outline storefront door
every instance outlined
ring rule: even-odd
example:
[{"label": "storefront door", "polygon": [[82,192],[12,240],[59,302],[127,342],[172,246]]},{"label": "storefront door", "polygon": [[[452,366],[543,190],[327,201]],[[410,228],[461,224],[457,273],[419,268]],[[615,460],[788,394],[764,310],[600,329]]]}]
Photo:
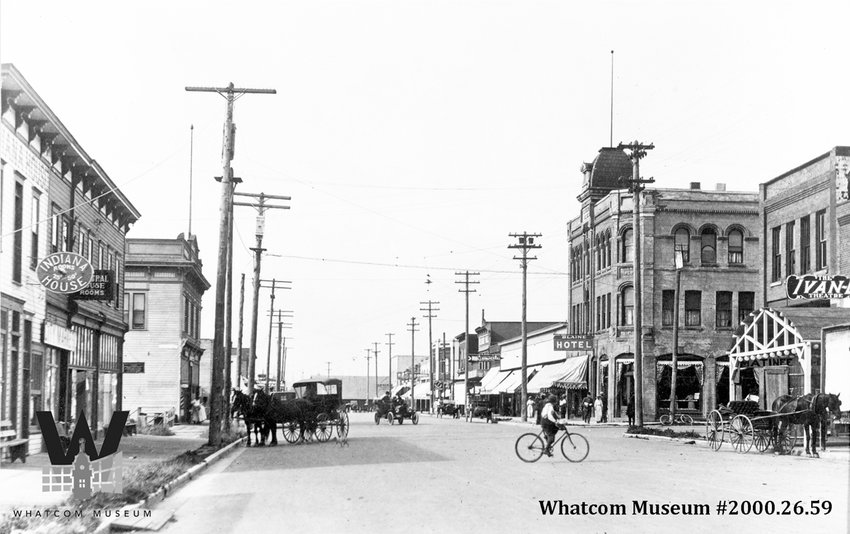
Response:
[{"label": "storefront door", "polygon": [[789,378],[789,368],[786,366],[772,366],[764,368],[764,393],[762,396],[764,399],[763,409],[769,409],[772,405],[774,400],[780,396],[788,394]]}]

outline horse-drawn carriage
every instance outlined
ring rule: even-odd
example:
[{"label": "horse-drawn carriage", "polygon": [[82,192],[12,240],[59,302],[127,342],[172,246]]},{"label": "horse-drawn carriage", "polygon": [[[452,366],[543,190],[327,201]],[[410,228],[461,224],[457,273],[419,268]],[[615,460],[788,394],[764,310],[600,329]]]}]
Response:
[{"label": "horse-drawn carriage", "polygon": [[375,424],[379,424],[382,419],[386,419],[389,424],[403,424],[404,419],[409,419],[414,425],[418,424],[419,418],[418,414],[408,406],[406,402],[398,397],[391,400],[380,399],[375,402],[375,412],[374,416]]},{"label": "horse-drawn carriage", "polygon": [[795,397],[783,395],[773,402],[771,411],[759,410],[757,401],[733,401],[726,407],[710,412],[706,420],[706,439],[710,447],[716,451],[720,449],[728,433],[728,440],[736,452],[748,452],[754,445],[759,452],[763,452],[772,446],[776,453],[785,454],[791,453],[797,443],[799,433],[805,438],[804,444],[808,455],[817,457],[817,438],[820,433],[822,450],[826,450],[826,427],[830,418],[839,416],[841,402],[837,395],[819,393]]},{"label": "horse-drawn carriage", "polygon": [[255,391],[250,397],[235,389],[232,404],[232,413],[242,415],[248,431],[248,446],[251,445],[251,425],[261,428],[261,439],[258,445],[264,445],[269,432],[271,432],[271,445],[277,445],[276,430],[279,423],[284,439],[290,443],[315,441],[324,442],[329,441],[335,430],[339,439],[343,440],[347,439],[349,428],[349,420],[342,398],[342,382],[338,379],[306,380],[293,384],[294,396],[291,392],[269,395],[261,390]]},{"label": "horse-drawn carriage", "polygon": [[461,407],[453,401],[444,400],[437,406],[437,416],[440,417],[444,416],[448,416],[458,419],[461,415],[462,410]]}]

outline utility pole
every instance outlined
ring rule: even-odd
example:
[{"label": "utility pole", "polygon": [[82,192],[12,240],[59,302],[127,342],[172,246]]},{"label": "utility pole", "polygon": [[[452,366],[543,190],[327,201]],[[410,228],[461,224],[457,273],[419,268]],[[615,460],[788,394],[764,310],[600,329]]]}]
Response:
[{"label": "utility pole", "polygon": [[653,183],[654,179],[650,178],[645,180],[640,178],[639,167],[640,159],[646,156],[646,151],[654,148],[654,144],[645,145],[637,141],[627,144],[619,143],[618,149],[625,149],[631,152],[629,156],[633,164],[633,174],[632,178],[624,177],[619,179],[620,184],[628,188],[633,196],[633,211],[634,263],[633,267],[635,308],[634,313],[634,354],[635,358],[634,367],[635,391],[635,426],[643,426],[643,382],[642,331],[641,247],[640,228],[640,194],[646,183]]},{"label": "utility pole", "polygon": [[242,272],[240,285],[239,324],[237,347],[238,354],[237,355],[237,389],[241,390],[242,366],[243,325],[244,307],[245,281],[245,274]]},{"label": "utility pole", "polygon": [[271,205],[266,204],[266,199],[291,200],[288,196],[242,193],[234,193],[238,196],[258,198],[257,202],[233,202],[233,205],[253,207],[258,210],[255,233],[256,241],[256,247],[249,249],[254,252],[253,304],[248,372],[249,392],[253,392],[255,379],[256,351],[257,338],[260,279],[261,265],[261,253],[267,249],[262,248],[262,241],[264,233],[265,219],[265,210],[270,209],[289,209],[289,206]]},{"label": "utility pole", "polygon": [[261,283],[267,283],[271,282],[271,286],[266,285],[262,287],[270,287],[271,291],[270,298],[270,310],[269,331],[267,351],[266,380],[264,391],[269,394],[270,380],[270,372],[271,368],[270,363],[270,359],[272,340],[272,334],[274,310],[275,289],[279,287],[283,289],[291,289],[290,287],[278,286],[278,283],[283,284],[292,283],[289,281],[278,281],[275,279],[270,280],[260,280]]},{"label": "utility pole", "polygon": [[429,411],[433,413],[435,384],[434,377],[434,372],[435,360],[433,351],[432,328],[432,318],[437,317],[432,313],[440,309],[431,307],[439,302],[430,300],[426,302],[420,302],[420,304],[427,305],[427,308],[420,308],[420,311],[426,311],[429,313],[422,318],[428,318],[429,332],[429,364],[430,396],[430,402]]},{"label": "utility pole", "polygon": [[329,362],[325,362],[327,365],[327,376],[329,379],[330,375],[330,372],[331,362],[327,361]]},{"label": "utility pole", "polygon": [[[518,249],[522,250],[522,256],[512,258],[520,261],[522,272],[522,300],[521,325],[521,407],[525,407],[528,401],[527,380],[527,269],[528,261],[538,259],[535,257],[529,257],[527,252],[531,249],[538,249],[543,246],[534,243],[535,238],[541,237],[541,234],[530,234],[524,232],[521,234],[509,234],[510,237],[514,237],[518,239],[517,244],[507,246],[510,249]],[[523,409],[521,419],[523,422],[527,422],[527,410]]]},{"label": "utility pole", "polygon": [[[450,358],[447,350],[449,346],[446,342],[446,335],[444,331],[442,334],[442,341],[440,349],[440,355],[441,363],[440,368],[442,375],[441,382],[442,384],[440,393],[442,398],[446,388],[447,374],[450,367]],[[448,377],[453,383],[453,378],[449,371]]]},{"label": "utility pole", "polygon": [[681,284],[681,272],[684,267],[684,255],[683,246],[677,244],[675,254],[676,282],[674,296],[673,340],[671,378],[670,411],[671,418],[675,417],[677,407],[676,398],[676,389],[678,358],[679,313],[680,286]]},{"label": "utility pole", "polygon": [[387,333],[388,339],[389,337],[389,342],[384,344],[388,346],[389,353],[388,372],[389,390],[392,391],[392,347],[395,343],[392,342],[393,333]]},{"label": "utility pole", "polygon": [[226,263],[227,257],[229,229],[228,220],[233,201],[232,174],[231,162],[234,156],[235,142],[235,126],[233,122],[233,102],[245,94],[276,94],[275,89],[261,89],[235,88],[232,82],[226,87],[184,87],[187,92],[215,92],[226,99],[226,118],[224,127],[223,170],[221,184],[219,239],[215,301],[215,312],[212,369],[211,373],[209,445],[216,447],[220,446],[224,379],[223,368],[225,363],[224,346],[225,297],[226,287],[227,267]]},{"label": "utility pole", "polygon": [[242,182],[241,178],[231,176],[231,197],[230,208],[227,214],[228,223],[227,252],[227,271],[225,296],[226,300],[225,327],[225,352],[224,381],[225,386],[224,405],[224,430],[229,433],[231,424],[230,389],[232,385],[231,371],[232,363],[232,345],[233,297],[232,287],[233,277],[233,209],[232,196],[238,183]]},{"label": "utility pole", "polygon": [[378,352],[379,354],[378,347],[379,342],[373,342],[374,347],[375,369],[375,394],[376,398],[379,397],[378,374]]},{"label": "utility pole", "polygon": [[411,323],[406,324],[411,328],[407,329],[411,332],[411,360],[410,373],[411,381],[410,385],[411,391],[411,408],[415,411],[415,401],[414,390],[416,374],[415,369],[415,332],[418,331],[416,327],[417,325],[415,316],[411,318]]},{"label": "utility pole", "polygon": [[292,318],[292,310],[278,310],[270,312],[270,316],[277,316],[278,334],[277,372],[276,375],[276,392],[281,391],[283,351],[285,350],[285,339],[282,335],[282,330],[285,328],[291,328],[292,323],[286,323],[284,319]]},{"label": "utility pole", "polygon": [[469,363],[470,359],[469,350],[469,294],[478,291],[468,287],[472,284],[479,284],[479,281],[471,281],[470,276],[479,276],[480,272],[471,272],[467,270],[463,272],[456,272],[455,275],[464,277],[464,280],[454,282],[457,284],[464,284],[464,288],[457,291],[465,294],[465,325],[464,348],[464,415],[467,421],[471,421],[470,410],[468,410],[468,385]]},{"label": "utility pole", "polygon": [[371,368],[370,364],[371,360],[371,348],[366,348],[367,371],[366,376],[367,381],[366,384],[366,399],[368,404],[368,398],[370,387],[369,389],[369,384]]}]

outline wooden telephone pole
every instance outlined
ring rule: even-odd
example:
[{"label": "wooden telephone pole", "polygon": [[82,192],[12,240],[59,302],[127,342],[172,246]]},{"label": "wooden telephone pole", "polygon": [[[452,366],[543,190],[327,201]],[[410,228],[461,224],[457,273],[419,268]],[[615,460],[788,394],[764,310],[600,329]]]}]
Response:
[{"label": "wooden telephone pole", "polygon": [[226,87],[184,87],[187,92],[211,92],[220,94],[226,101],[226,116],[224,129],[223,170],[221,185],[219,239],[215,301],[215,314],[212,370],[211,374],[209,444],[216,447],[220,446],[221,436],[222,409],[225,395],[224,388],[225,346],[224,333],[227,267],[228,248],[231,247],[229,225],[230,214],[232,209],[233,194],[231,162],[234,156],[235,144],[235,126],[233,122],[233,105],[236,99],[246,94],[277,94],[274,89],[235,88],[232,82]]},{"label": "wooden telephone pole", "polygon": [[620,184],[626,186],[633,196],[633,214],[634,262],[633,266],[635,307],[634,308],[634,361],[635,399],[635,425],[639,427],[643,425],[643,369],[642,346],[642,310],[640,212],[640,194],[646,183],[653,183],[654,179],[650,178],[645,180],[640,178],[639,167],[640,160],[646,156],[646,151],[654,148],[654,144],[645,145],[637,141],[628,144],[620,143],[617,148],[630,151],[630,158],[633,164],[633,174],[631,178],[626,177],[620,178]]},{"label": "wooden telephone pole", "polygon": [[426,302],[419,302],[423,305],[427,305],[427,308],[420,308],[420,311],[427,311],[428,315],[423,315],[423,318],[428,318],[429,332],[429,366],[430,396],[431,394],[429,411],[433,412],[434,401],[435,395],[434,396],[435,387],[434,372],[435,360],[433,350],[432,327],[432,319],[437,316],[432,313],[439,310],[439,308],[433,308],[433,305],[440,303],[438,302],[430,300]]},{"label": "wooden telephone pole", "polygon": [[530,234],[524,232],[521,234],[509,234],[509,236],[518,238],[518,243],[507,247],[510,249],[518,249],[522,250],[522,256],[512,258],[521,261],[522,275],[522,301],[521,324],[521,396],[522,422],[527,421],[527,411],[525,408],[528,400],[527,381],[527,269],[528,261],[538,259],[535,257],[529,257],[527,252],[531,249],[538,249],[542,246],[534,243],[535,238],[541,237],[541,234]]},{"label": "wooden telephone pole", "polygon": [[471,272],[467,270],[463,272],[456,272],[455,275],[464,277],[464,279],[454,283],[459,284],[464,284],[464,288],[457,291],[465,294],[465,325],[464,348],[464,360],[463,364],[464,374],[464,415],[467,421],[471,421],[471,410],[468,410],[468,385],[469,363],[470,359],[469,350],[469,294],[477,291],[468,287],[472,284],[477,284],[481,282],[477,281],[471,281],[469,277],[481,275],[477,272]]}]

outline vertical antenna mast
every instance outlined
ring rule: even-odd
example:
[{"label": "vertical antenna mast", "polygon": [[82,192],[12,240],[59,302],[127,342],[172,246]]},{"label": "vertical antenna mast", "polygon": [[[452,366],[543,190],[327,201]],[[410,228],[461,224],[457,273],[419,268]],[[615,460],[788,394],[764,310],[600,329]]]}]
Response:
[{"label": "vertical antenna mast", "polygon": [[190,158],[189,181],[189,199],[188,214],[189,218],[188,227],[188,237],[191,237],[192,233],[192,204],[193,182],[193,128],[194,130],[193,123],[190,127]]},{"label": "vertical antenna mast", "polygon": [[610,112],[609,147],[613,147],[613,99],[614,77],[614,50],[611,50],[611,75],[610,98]]}]

